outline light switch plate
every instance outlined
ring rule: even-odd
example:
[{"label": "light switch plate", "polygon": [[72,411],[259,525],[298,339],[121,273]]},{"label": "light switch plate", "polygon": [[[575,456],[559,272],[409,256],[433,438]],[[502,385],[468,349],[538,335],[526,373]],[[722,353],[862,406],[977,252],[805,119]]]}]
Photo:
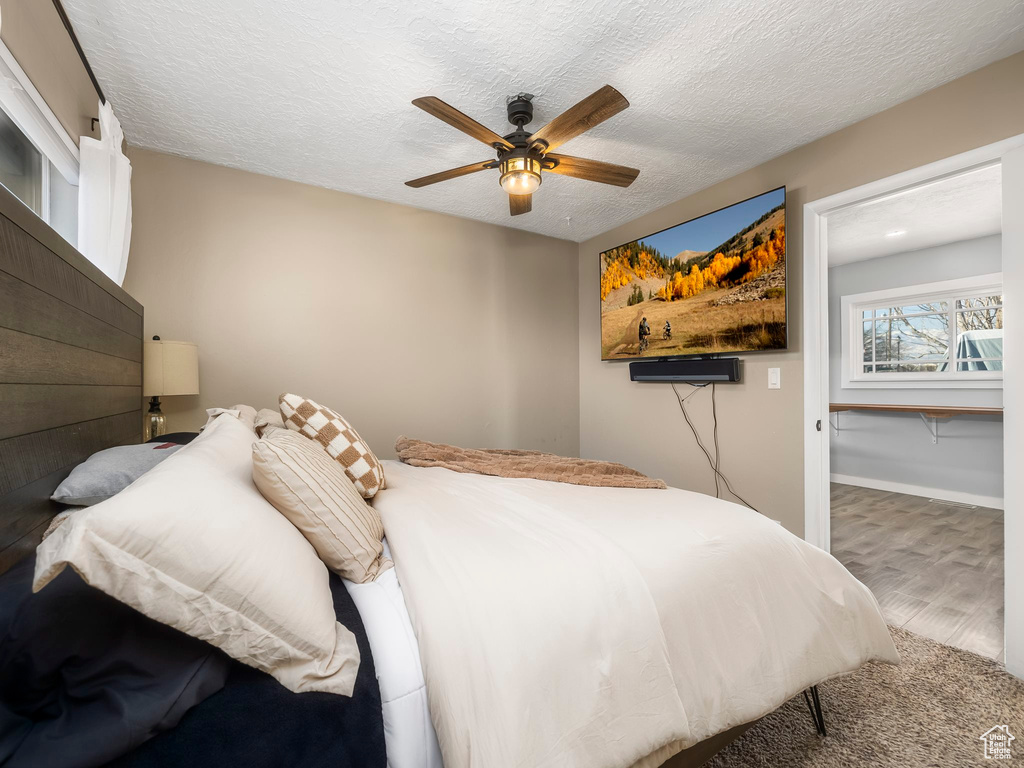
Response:
[{"label": "light switch plate", "polygon": [[768,368],[768,389],[781,389],[781,373],[780,368]]}]

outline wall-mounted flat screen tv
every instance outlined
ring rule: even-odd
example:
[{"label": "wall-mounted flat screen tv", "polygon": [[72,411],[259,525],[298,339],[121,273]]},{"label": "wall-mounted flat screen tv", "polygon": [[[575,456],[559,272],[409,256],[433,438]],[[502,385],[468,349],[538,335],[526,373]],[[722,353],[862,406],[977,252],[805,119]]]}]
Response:
[{"label": "wall-mounted flat screen tv", "polygon": [[601,253],[601,281],[602,360],[621,360],[722,354],[786,349],[787,343],[786,248],[785,186]]}]

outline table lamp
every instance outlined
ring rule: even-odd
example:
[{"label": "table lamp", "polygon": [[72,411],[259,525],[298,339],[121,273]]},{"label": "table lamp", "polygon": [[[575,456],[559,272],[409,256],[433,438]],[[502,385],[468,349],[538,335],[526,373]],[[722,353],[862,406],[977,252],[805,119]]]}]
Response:
[{"label": "table lamp", "polygon": [[144,342],[143,371],[143,396],[151,397],[149,410],[145,419],[145,439],[148,440],[166,433],[165,417],[160,408],[160,396],[195,395],[199,393],[198,363],[198,348],[196,344],[178,341],[165,341],[154,335],[153,340]]}]

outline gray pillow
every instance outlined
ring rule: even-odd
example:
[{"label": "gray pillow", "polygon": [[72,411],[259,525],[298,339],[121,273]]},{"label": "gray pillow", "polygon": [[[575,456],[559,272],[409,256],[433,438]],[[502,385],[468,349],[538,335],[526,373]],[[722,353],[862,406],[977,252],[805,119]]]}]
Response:
[{"label": "gray pillow", "polygon": [[88,506],[104,501],[122,490],[151,469],[184,446],[167,443],[147,443],[145,444],[115,447],[95,453],[74,469],[66,479],[60,484],[51,497],[53,501],[69,505]]}]

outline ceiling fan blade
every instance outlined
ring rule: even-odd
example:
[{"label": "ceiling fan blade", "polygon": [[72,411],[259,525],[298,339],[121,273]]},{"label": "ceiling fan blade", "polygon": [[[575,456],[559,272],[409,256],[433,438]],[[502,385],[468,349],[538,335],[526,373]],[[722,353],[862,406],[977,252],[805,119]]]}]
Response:
[{"label": "ceiling fan blade", "polygon": [[547,153],[545,159],[558,160],[558,165],[552,169],[544,169],[548,172],[623,187],[629,187],[638,176],[640,171],[634,168],[588,159],[551,153]]},{"label": "ceiling fan blade", "polygon": [[497,134],[448,104],[435,97],[430,96],[413,100],[412,104],[470,136],[490,146],[498,145],[509,150],[514,149],[513,145]]},{"label": "ceiling fan blade", "polygon": [[510,212],[512,216],[528,213],[532,210],[532,194],[526,195],[509,195],[510,207]]},{"label": "ceiling fan blade", "polygon": [[547,150],[552,150],[581,134],[628,107],[629,103],[615,88],[606,85],[570,108],[533,134],[530,138],[531,143],[541,141],[545,142]]},{"label": "ceiling fan blade", "polygon": [[490,168],[494,167],[493,161],[485,161],[452,169],[440,172],[405,182],[407,186],[417,188],[429,185],[443,181],[456,178]]}]

